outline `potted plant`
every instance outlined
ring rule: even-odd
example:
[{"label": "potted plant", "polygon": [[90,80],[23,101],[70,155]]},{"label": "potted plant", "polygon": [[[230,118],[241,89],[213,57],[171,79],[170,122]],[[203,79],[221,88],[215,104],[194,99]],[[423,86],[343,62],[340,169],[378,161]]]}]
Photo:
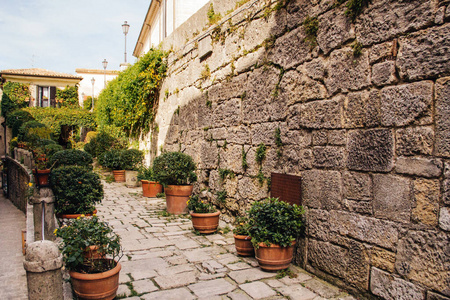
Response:
[{"label": "potted plant", "polygon": [[296,239],[303,229],[303,224],[302,220],[303,210],[301,206],[294,205],[281,201],[276,198],[269,198],[263,201],[254,202],[249,212],[249,216],[250,226],[249,231],[256,254],[256,258],[260,266],[263,270],[276,271],[288,268],[293,256],[293,249]]},{"label": "potted plant", "polygon": [[75,165],[84,167],[90,170],[94,169],[92,165],[93,163],[93,159],[91,155],[87,152],[75,149],[68,149],[66,150],[62,150],[57,152],[51,157],[50,162],[54,168],[57,168],[63,166]]},{"label": "potted plant", "polygon": [[145,197],[156,197],[156,195],[162,193],[162,185],[156,181],[155,180],[153,171],[152,167],[146,167],[142,166],[139,170],[137,177],[137,179],[141,181],[142,185],[143,195]]},{"label": "potted plant", "polygon": [[121,159],[121,154],[122,150],[113,149],[103,153],[99,158],[99,164],[103,167],[107,168],[112,169],[113,174],[116,182],[125,182],[125,170],[123,162]]},{"label": "potted plant", "polygon": [[219,223],[219,218],[220,212],[215,209],[211,203],[206,203],[202,200],[199,199],[198,195],[192,195],[187,202],[187,208],[189,209],[192,222],[194,229],[201,233],[206,234],[212,233],[216,231]]},{"label": "potted plant", "polygon": [[50,177],[50,184],[52,188],[55,199],[55,211],[58,217],[65,219],[75,218],[82,214],[86,215],[95,213],[95,204],[100,203],[103,198],[103,187],[101,183],[99,175],[81,166],[65,166],[52,170]]},{"label": "potted plant", "polygon": [[254,249],[253,245],[251,241],[250,231],[250,226],[248,217],[241,217],[236,219],[237,223],[236,227],[233,230],[235,242],[235,247],[238,255],[243,256],[254,256]]},{"label": "potted plant", "polygon": [[133,187],[138,186],[139,182],[137,178],[139,168],[142,166],[142,162],[144,158],[143,152],[141,150],[133,149],[127,149],[121,151],[120,155],[120,159],[125,170],[125,174],[126,184],[129,187]]},{"label": "potted plant", "polygon": [[165,152],[154,159],[153,166],[154,176],[156,180],[163,185],[165,189],[167,209],[168,212],[174,214],[181,214],[187,212],[187,201],[192,193],[193,188],[192,183],[197,182],[197,176],[195,172],[196,166],[191,156],[180,152]]},{"label": "potted plant", "polygon": [[96,215],[92,217],[87,217],[81,216],[73,220],[59,229],[55,229],[55,235],[61,239],[59,246],[62,253],[65,265],[69,271],[74,292],[79,297],[83,299],[113,299],[116,295],[119,283],[119,274],[121,267],[119,261],[122,256],[122,250],[120,242],[120,238],[107,223],[100,221]]},{"label": "potted plant", "polygon": [[36,148],[32,150],[34,160],[35,164],[35,168],[32,170],[33,176],[34,174],[36,184],[40,187],[45,187],[49,186],[49,177],[53,164],[51,164],[50,160],[54,154],[62,149],[61,145],[53,144],[47,144]]}]

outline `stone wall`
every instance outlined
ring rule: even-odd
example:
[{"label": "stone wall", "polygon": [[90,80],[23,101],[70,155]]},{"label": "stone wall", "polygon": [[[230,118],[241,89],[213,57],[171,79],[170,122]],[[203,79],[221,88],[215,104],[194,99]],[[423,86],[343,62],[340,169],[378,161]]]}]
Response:
[{"label": "stone wall", "polygon": [[[199,167],[199,181],[194,190],[219,206],[228,218],[245,212],[251,203],[269,196],[271,171],[302,176],[303,203],[306,208],[307,236],[301,239],[295,261],[307,270],[368,298],[403,299],[450,299],[450,73],[450,5],[448,0],[373,0],[353,24],[345,12],[345,4],[336,6],[332,0],[291,0],[284,6],[256,0],[238,7],[231,1],[212,1],[216,12],[222,15],[221,25],[208,26],[204,9],[190,19],[191,31],[175,31],[163,47],[175,49],[169,56],[169,75],[163,83],[152,141],[152,156],[163,150],[181,150],[193,156]],[[309,43],[302,24],[307,16],[318,18],[317,45]],[[256,152],[262,142],[266,147],[266,156],[261,165],[256,162]],[[363,47],[359,55],[352,47],[357,41]],[[183,41],[173,45],[169,41]]]}]

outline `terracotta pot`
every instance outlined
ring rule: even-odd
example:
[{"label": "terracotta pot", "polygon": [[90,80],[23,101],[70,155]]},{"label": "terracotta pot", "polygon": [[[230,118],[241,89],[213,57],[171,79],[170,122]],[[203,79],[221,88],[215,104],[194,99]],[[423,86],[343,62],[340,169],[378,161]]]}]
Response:
[{"label": "terracotta pot", "polygon": [[143,180],[141,180],[143,192],[143,196],[146,197],[157,197],[155,196],[159,193],[162,193],[162,185],[157,182],[153,181]]},{"label": "terracotta pot", "polygon": [[39,170],[33,169],[32,171],[35,178],[36,185],[40,187],[48,187],[49,185],[49,177],[51,170],[49,169]]},{"label": "terracotta pot", "polygon": [[108,271],[102,273],[90,274],[79,273],[74,271],[69,271],[71,279],[73,289],[76,296],[82,299],[111,300],[115,298],[119,283],[119,273],[121,269],[121,265],[118,261],[116,267]]},{"label": "terracotta pot", "polygon": [[198,231],[203,234],[205,234],[212,233],[216,231],[219,223],[219,217],[220,213],[221,212],[217,211],[213,213],[194,213],[192,212],[190,213],[192,222],[194,229]]},{"label": "terracotta pot", "polygon": [[251,238],[250,236],[240,235],[236,235],[235,233],[234,237],[235,241],[235,247],[238,255],[243,256],[253,256],[255,253],[254,248],[251,242]]},{"label": "terracotta pot", "polygon": [[269,246],[263,243],[259,243],[259,248],[255,250],[256,254],[255,256],[258,262],[261,269],[268,271],[277,271],[282,270],[288,268],[292,260],[293,256],[293,251],[295,243],[296,242],[292,242],[292,246],[286,247],[281,247],[278,245],[272,244]]},{"label": "terracotta pot", "polygon": [[115,179],[115,182],[125,182],[126,180],[125,174],[125,170],[114,170],[112,171]]},{"label": "terracotta pot", "polygon": [[187,213],[187,202],[192,193],[193,187],[192,185],[168,185],[165,189],[167,212],[173,214],[180,214]]},{"label": "terracotta pot", "polygon": [[[56,214],[57,218],[64,219],[75,219],[79,217],[81,217],[82,214]],[[88,216],[92,216],[92,215],[97,213],[97,212],[96,208],[92,213],[86,213],[83,215]]]}]

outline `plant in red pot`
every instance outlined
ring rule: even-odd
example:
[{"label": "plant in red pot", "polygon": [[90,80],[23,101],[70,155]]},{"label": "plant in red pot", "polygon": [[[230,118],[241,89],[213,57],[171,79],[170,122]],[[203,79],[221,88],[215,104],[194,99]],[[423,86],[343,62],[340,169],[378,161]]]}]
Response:
[{"label": "plant in red pot", "polygon": [[251,241],[250,230],[250,226],[248,217],[239,217],[235,220],[237,224],[233,231],[235,242],[235,246],[237,254],[241,256],[253,256],[255,254],[253,245]]},{"label": "plant in red pot", "polygon": [[99,175],[90,170],[85,167],[77,166],[65,166],[51,170],[50,183],[55,199],[55,211],[58,217],[64,219],[68,219],[75,218],[82,214],[86,215],[95,213],[95,204],[100,203],[103,198],[104,193],[102,184]]},{"label": "plant in red pot", "polygon": [[125,182],[125,167],[123,162],[121,158],[121,155],[123,150],[112,149],[103,153],[99,158],[98,161],[101,166],[105,168],[112,169],[113,174],[115,179],[115,182]]},{"label": "plant in red pot", "polygon": [[216,231],[219,223],[219,218],[220,212],[216,210],[212,204],[199,199],[198,195],[194,195],[190,197],[187,203],[187,207],[190,212],[191,219],[194,229],[203,234],[207,234],[212,233]]},{"label": "plant in red pot", "polygon": [[154,159],[153,166],[154,176],[156,180],[164,186],[166,197],[167,212],[174,214],[182,214],[187,213],[187,201],[192,193],[193,188],[192,183],[197,182],[196,165],[191,156],[180,152],[165,152]]},{"label": "plant in red pot", "polygon": [[293,258],[293,250],[296,239],[303,230],[303,207],[280,201],[276,198],[269,198],[265,200],[254,202],[249,212],[249,216],[250,226],[249,231],[256,254],[256,258],[261,268],[268,271],[276,271],[288,268]]},{"label": "plant in red pot", "polygon": [[[34,160],[35,164],[34,163],[35,167],[32,171],[35,178],[36,185],[39,187],[49,187],[49,176],[53,165],[51,162],[52,156],[58,151],[62,150],[62,146],[52,143],[48,143],[50,144],[45,144],[38,147],[32,150]],[[45,140],[42,140],[44,144]]]},{"label": "plant in red pot", "polygon": [[82,299],[113,299],[116,295],[119,283],[119,274],[121,267],[119,261],[123,254],[120,242],[120,238],[107,223],[101,221],[95,214],[93,217],[86,217],[82,216],[72,220],[67,225],[55,230],[55,235],[61,239],[59,246],[63,255],[63,259],[71,277],[72,287],[76,296]]},{"label": "plant in red pot", "polygon": [[142,185],[143,195],[145,197],[155,197],[159,194],[162,193],[163,188],[161,184],[159,182],[155,181],[154,174],[152,167],[144,167],[144,166],[140,168],[138,172],[137,179],[141,181]]}]

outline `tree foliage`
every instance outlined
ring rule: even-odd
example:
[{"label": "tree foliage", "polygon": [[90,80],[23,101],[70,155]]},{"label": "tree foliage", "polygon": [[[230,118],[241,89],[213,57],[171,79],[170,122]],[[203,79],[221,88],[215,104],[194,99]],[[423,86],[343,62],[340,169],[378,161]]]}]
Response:
[{"label": "tree foliage", "polygon": [[6,82],[3,86],[3,92],[1,104],[1,112],[3,117],[7,117],[8,114],[13,111],[22,108],[27,107],[30,96],[29,86],[25,84],[14,82]]},{"label": "tree foliage", "polygon": [[108,83],[107,87],[100,94],[95,109],[100,127],[113,126],[119,128],[130,137],[137,137],[142,133],[148,133],[155,116],[155,108],[158,100],[159,90],[162,80],[165,76],[167,67],[165,58],[167,54],[163,51],[158,49],[152,49],[136,63],[124,71],[120,73],[118,77]]},{"label": "tree foliage", "polygon": [[56,100],[57,100],[61,103],[60,106],[63,107],[79,108],[78,91],[78,86],[66,86],[66,88],[62,90],[58,89],[56,91]]}]

